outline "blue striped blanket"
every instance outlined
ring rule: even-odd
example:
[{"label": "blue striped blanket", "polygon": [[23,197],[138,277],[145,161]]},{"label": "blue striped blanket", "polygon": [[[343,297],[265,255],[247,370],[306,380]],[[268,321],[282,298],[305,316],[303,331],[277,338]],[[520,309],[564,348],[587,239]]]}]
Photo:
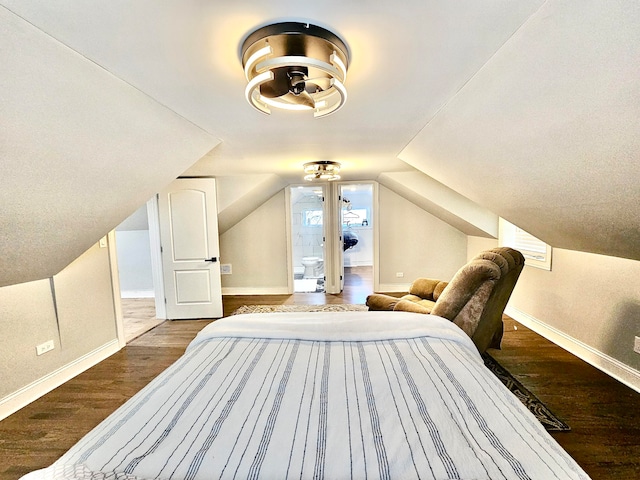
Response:
[{"label": "blue striped blanket", "polygon": [[51,467],[30,474],[24,478],[165,479],[312,479],[562,479],[588,479],[587,475],[549,435],[523,405],[488,371],[470,339],[457,326],[439,317],[401,312],[345,312],[337,313],[281,313],[236,315],[214,322],[201,331],[178,361],[87,435]]}]

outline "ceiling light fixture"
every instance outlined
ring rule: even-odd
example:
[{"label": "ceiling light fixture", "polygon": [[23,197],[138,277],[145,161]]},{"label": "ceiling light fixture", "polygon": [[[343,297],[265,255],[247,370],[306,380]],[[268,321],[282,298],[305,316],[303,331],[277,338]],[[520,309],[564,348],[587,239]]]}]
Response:
[{"label": "ceiling light fixture", "polygon": [[315,117],[321,117],[335,112],[343,106],[347,98],[345,83],[349,61],[348,50],[345,43],[335,34],[321,27],[306,23],[284,22],[261,27],[248,35],[242,46],[242,61],[246,79],[248,83],[245,90],[245,97],[252,106],[263,113],[270,114],[270,107],[288,110],[312,110]]},{"label": "ceiling light fixture", "polygon": [[305,175],[304,179],[308,181],[321,180],[333,181],[340,179],[339,170],[340,172],[340,163],[332,161],[317,161],[313,162],[305,163],[303,167],[306,175]]}]

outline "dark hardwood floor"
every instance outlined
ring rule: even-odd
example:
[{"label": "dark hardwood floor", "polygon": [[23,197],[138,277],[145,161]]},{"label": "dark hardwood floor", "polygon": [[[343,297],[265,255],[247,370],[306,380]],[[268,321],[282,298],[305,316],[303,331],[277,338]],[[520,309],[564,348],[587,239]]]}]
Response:
[{"label": "dark hardwood floor", "polygon": [[[491,350],[491,354],[552,410],[572,427],[572,432],[553,433],[554,437],[594,479],[640,479],[640,395],[510,319],[505,317],[506,329],[502,350]],[[16,479],[29,471],[50,465],[85,434],[178,358],[189,342],[210,320],[167,321],[134,340],[119,352],[4,420],[0,422],[0,480]],[[225,317],[241,305],[260,304],[295,304],[362,303],[371,291],[370,272],[352,270],[342,295],[331,295],[319,293],[287,295],[251,296],[225,296],[223,300]]]},{"label": "dark hardwood floor", "polygon": [[551,434],[571,455],[593,479],[640,479],[640,394],[583,361],[505,315],[505,334],[501,350],[489,350],[490,354],[572,428],[571,432],[556,432]]}]

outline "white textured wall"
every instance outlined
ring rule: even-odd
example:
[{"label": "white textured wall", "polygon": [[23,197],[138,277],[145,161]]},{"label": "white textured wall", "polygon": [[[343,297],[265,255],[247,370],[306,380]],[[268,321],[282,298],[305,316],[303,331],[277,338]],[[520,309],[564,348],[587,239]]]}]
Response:
[{"label": "white textured wall", "polygon": [[57,36],[47,34],[4,6],[0,11],[0,79],[2,170],[0,180],[3,202],[0,241],[0,285],[9,285],[46,278],[58,273],[153,195],[221,142],[204,129],[154,99],[152,95],[113,74],[103,64],[76,52]]},{"label": "white textured wall", "polygon": [[[57,321],[50,279],[46,279],[0,288],[0,399],[72,362],[115,339],[117,335],[108,249],[99,247],[97,243],[53,278],[56,305],[58,314]],[[37,357],[35,346],[53,339],[55,346],[54,350]]]},{"label": "white textured wall", "polygon": [[221,264],[232,264],[232,275],[222,275],[222,289],[251,290],[258,292],[270,292],[274,287],[286,291],[288,287],[286,245],[287,245],[285,219],[285,194],[282,190],[242,220],[220,236]]},{"label": "white textured wall", "polygon": [[498,247],[498,239],[481,237],[475,236],[468,236],[467,241],[467,261],[469,261],[479,253],[485,250],[492,249]]},{"label": "white textured wall", "polygon": [[[397,284],[397,290],[401,291],[416,278],[425,277],[450,280],[457,271],[467,260],[467,235],[435,217],[381,185],[379,189],[379,254],[380,290],[394,291],[393,286]],[[404,274],[403,278],[396,278],[397,271]]]},{"label": "white textured wall", "polygon": [[640,336],[640,261],[631,260],[561,249],[553,249],[552,270],[548,271],[525,266],[508,305],[544,323],[635,369],[640,371],[640,355],[633,352],[634,335]]},{"label": "white textured wall", "polygon": [[118,270],[122,298],[141,296],[143,292],[150,293],[152,297],[154,289],[152,268],[151,264],[150,243],[148,230],[115,230],[118,261]]},{"label": "white textured wall", "polygon": [[[43,376],[63,364],[60,358],[60,345],[50,281],[45,279],[0,288],[0,399]],[[36,356],[35,346],[50,340],[54,340],[56,349],[40,357]]]}]

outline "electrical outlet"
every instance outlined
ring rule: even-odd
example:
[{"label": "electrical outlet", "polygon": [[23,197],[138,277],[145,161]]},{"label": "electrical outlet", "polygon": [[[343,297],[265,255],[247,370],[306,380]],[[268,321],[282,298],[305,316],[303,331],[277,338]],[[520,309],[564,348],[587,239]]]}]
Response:
[{"label": "electrical outlet", "polygon": [[635,335],[634,346],[634,352],[640,354],[640,337],[636,336]]},{"label": "electrical outlet", "polygon": [[404,273],[402,272],[397,272],[396,275],[397,278],[402,278],[404,277]]},{"label": "electrical outlet", "polygon": [[54,349],[54,340],[50,340],[46,342],[36,346],[36,352],[38,356],[43,354]]},{"label": "electrical outlet", "polygon": [[224,275],[231,275],[232,273],[232,264],[221,264],[221,274]]}]

